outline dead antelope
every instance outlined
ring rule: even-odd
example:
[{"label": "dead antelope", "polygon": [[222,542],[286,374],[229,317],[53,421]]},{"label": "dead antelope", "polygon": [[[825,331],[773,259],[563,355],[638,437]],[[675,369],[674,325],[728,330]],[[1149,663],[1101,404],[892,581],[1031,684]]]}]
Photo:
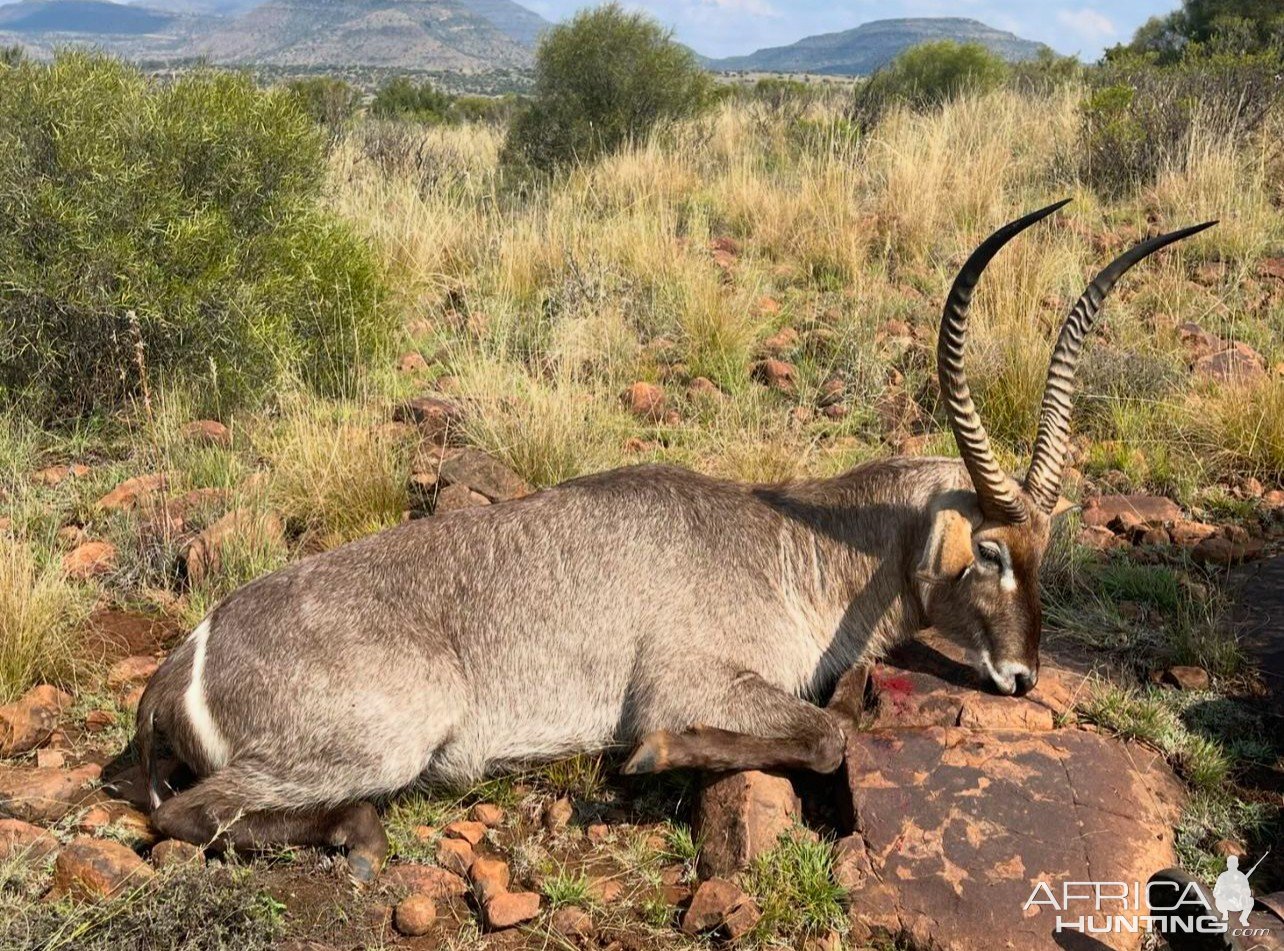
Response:
[{"label": "dead antelope", "polygon": [[[624,770],[798,768],[827,772],[839,766],[845,745],[841,722],[813,703],[829,694],[841,673],[928,625],[970,641],[998,692],[1019,695],[1036,685],[1041,621],[1038,577],[1066,457],[1073,380],[1084,338],[1112,284],[1143,257],[1207,225],[1149,239],[1099,273],[1070,312],[1055,347],[1029,472],[1020,484],[999,467],[971,397],[962,361],[970,299],[983,268],[1008,240],[1061,207],[1058,203],[1007,225],[985,241],[965,263],[945,302],[938,347],[940,389],[962,459],[900,458],[866,464],[838,477],[779,485],[741,485],[666,466],[637,466],[580,478],[514,502],[411,522],[268,574],[218,604],[152,678],[138,710],[138,734],[159,832],[195,843],[248,849],[282,843],[344,846],[354,878],[369,879],[380,867],[388,845],[371,800],[423,779],[462,783],[515,764],[636,743]],[[200,782],[163,800],[154,747],[162,735]]]}]

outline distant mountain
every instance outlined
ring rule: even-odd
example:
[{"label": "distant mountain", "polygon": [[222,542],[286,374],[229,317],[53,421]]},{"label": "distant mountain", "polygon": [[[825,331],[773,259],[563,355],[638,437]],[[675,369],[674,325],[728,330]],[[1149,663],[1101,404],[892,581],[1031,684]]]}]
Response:
[{"label": "distant mountain", "polygon": [[904,50],[920,43],[941,40],[978,43],[1012,61],[1034,58],[1044,46],[968,18],[903,18],[872,21],[847,31],[807,37],[789,46],[761,49],[750,55],[703,61],[712,70],[850,75],[868,75],[889,62]]},{"label": "distant mountain", "polygon": [[511,0],[458,0],[462,5],[473,13],[488,21],[506,35],[524,45],[534,47],[542,33],[552,25],[547,19]]},{"label": "distant mountain", "polygon": [[24,0],[20,2],[0,6],[0,32],[25,34],[54,32],[61,33],[86,33],[110,35],[133,35],[159,33],[173,24],[174,16],[166,12],[98,0]]},{"label": "distant mountain", "polygon": [[[513,15],[512,9],[525,10],[506,0],[269,0],[222,25],[194,44],[193,52],[221,62],[308,66],[364,65],[439,70],[477,70],[529,66],[533,58],[531,46],[513,37],[510,31],[531,33],[531,20]],[[499,10],[503,27],[476,11],[472,7]]]}]

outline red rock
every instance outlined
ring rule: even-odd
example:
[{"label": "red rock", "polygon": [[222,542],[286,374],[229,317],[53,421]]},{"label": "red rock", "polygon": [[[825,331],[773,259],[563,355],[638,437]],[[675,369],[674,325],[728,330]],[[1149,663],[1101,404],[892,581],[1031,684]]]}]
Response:
[{"label": "red rock", "polygon": [[1235,565],[1252,559],[1260,555],[1265,546],[1260,539],[1245,538],[1241,540],[1235,540],[1225,534],[1218,534],[1203,539],[1190,551],[1193,560],[1201,564]]},{"label": "red rock", "polygon": [[1193,322],[1187,322],[1178,326],[1178,335],[1183,345],[1192,359],[1196,359],[1225,348],[1225,342],[1215,335],[1210,333],[1198,324]]},{"label": "red rock", "polygon": [[635,417],[644,421],[657,422],[663,418],[666,408],[665,393],[661,387],[648,382],[640,381],[630,385],[621,396],[621,400],[627,410]]},{"label": "red rock", "polygon": [[1265,490],[1263,485],[1260,480],[1252,476],[1248,476],[1241,480],[1235,487],[1233,494],[1238,498],[1251,500],[1261,498],[1264,494]]},{"label": "red rock", "polygon": [[550,927],[554,932],[566,938],[589,938],[595,933],[591,917],[583,908],[571,905],[559,909],[551,916]]},{"label": "red rock", "polygon": [[[756,309],[759,315],[766,316],[774,316],[779,314],[782,309],[781,304],[775,299],[769,296],[763,296],[758,299],[756,303]],[[794,341],[796,344],[798,334],[794,331]]]},{"label": "red rock", "polygon": [[745,868],[759,855],[775,847],[781,834],[789,833],[801,819],[800,802],[790,781],[782,776],[759,771],[743,771],[718,776],[707,781],[702,790],[695,820],[695,832],[703,844],[698,858],[702,877],[727,877]]},{"label": "red rock", "polygon": [[228,427],[220,421],[205,419],[190,422],[182,428],[181,433],[184,439],[195,444],[214,447],[226,448],[232,445],[232,434]]},{"label": "red rock", "polygon": [[517,474],[493,457],[477,449],[466,448],[447,451],[444,455],[438,473],[440,482],[444,485],[463,485],[493,502],[505,501],[522,497],[530,493],[530,488]]},{"label": "red rock", "polygon": [[116,662],[109,670],[107,676],[107,685],[111,690],[115,691],[129,685],[147,682],[159,667],[159,661],[154,656],[146,655],[135,655]]},{"label": "red rock", "polygon": [[82,478],[88,475],[91,471],[88,466],[78,463],[73,463],[66,465],[56,465],[43,468],[33,475],[33,481],[46,486],[55,486],[70,478]]},{"label": "red rock", "polygon": [[691,380],[687,390],[687,396],[692,399],[714,399],[723,396],[722,392],[712,381],[705,377],[699,376]]},{"label": "red rock", "polygon": [[67,575],[75,579],[84,580],[109,573],[116,567],[117,549],[112,543],[104,541],[86,541],[62,557],[62,567]]},{"label": "red rock", "polygon": [[59,543],[65,548],[70,549],[76,547],[88,539],[85,530],[80,525],[67,525],[58,529],[56,536]]},{"label": "red rock", "polygon": [[890,435],[911,431],[925,422],[925,414],[914,399],[903,390],[890,390],[881,395],[875,402],[874,409],[880,421],[883,432]]},{"label": "red rock", "polygon": [[55,863],[52,895],[58,897],[69,896],[92,899],[112,896],[151,877],[155,872],[130,849],[119,842],[78,837],[61,850]]},{"label": "red rock", "polygon": [[610,837],[610,827],[604,823],[592,823],[587,826],[586,831],[586,835],[590,843],[596,845],[600,845],[608,841]]},{"label": "red rock", "polygon": [[443,829],[443,835],[452,838],[461,839],[474,846],[481,842],[485,836],[487,827],[482,822],[459,820],[448,824]]},{"label": "red rock", "polygon": [[1218,529],[1214,526],[1192,520],[1180,519],[1173,523],[1169,532],[1173,544],[1182,548],[1193,548],[1205,539],[1217,534]]},{"label": "red rock", "polygon": [[1262,502],[1265,507],[1272,509],[1284,508],[1284,490],[1276,489],[1265,491],[1262,497]]},{"label": "red rock", "polygon": [[1221,383],[1234,384],[1254,382],[1266,378],[1266,367],[1262,355],[1246,344],[1237,342],[1225,349],[1199,358],[1194,363],[1193,370],[1196,375],[1208,380]]},{"label": "red rock", "polygon": [[846,383],[839,377],[830,377],[822,384],[818,403],[821,407],[837,404],[842,402],[846,389]]},{"label": "red rock", "polygon": [[423,372],[428,369],[428,363],[421,353],[417,351],[413,351],[403,354],[398,361],[398,371],[403,374],[415,374]]},{"label": "red rock", "polygon": [[528,892],[508,892],[494,896],[483,905],[483,918],[488,929],[495,930],[511,927],[534,918],[538,915],[541,901],[539,894]]},{"label": "red rock", "polygon": [[791,327],[784,327],[763,341],[762,346],[763,353],[773,357],[780,357],[796,349],[800,342],[800,336],[797,330]]},{"label": "red rock", "polygon": [[479,856],[473,862],[469,870],[469,877],[479,901],[484,902],[497,895],[507,892],[511,879],[510,869],[507,863],[497,858]]},{"label": "red rock", "polygon": [[1235,840],[1227,839],[1219,839],[1212,845],[1212,850],[1217,856],[1226,857],[1233,855],[1242,858],[1248,853],[1243,843]]},{"label": "red rock", "polygon": [[1204,691],[1210,689],[1211,679],[1207,670],[1197,666],[1174,665],[1163,671],[1162,682],[1184,691]]},{"label": "red rock", "polygon": [[724,236],[710,240],[709,247],[710,251],[723,253],[732,256],[738,256],[741,252],[741,245],[735,238],[728,236]]},{"label": "red rock", "polygon": [[459,510],[490,505],[491,501],[485,496],[473,491],[464,485],[449,485],[437,490],[432,513],[440,515]]},{"label": "red rock", "polygon": [[1126,543],[1107,528],[1103,526],[1089,526],[1082,529],[1078,539],[1079,545],[1099,551],[1108,551],[1127,547]]},{"label": "red rock", "polygon": [[752,365],[750,369],[751,378],[761,384],[783,392],[790,392],[794,391],[797,371],[793,364],[774,358],[768,358]]},{"label": "red rock", "polygon": [[53,834],[38,826],[18,819],[0,819],[0,862],[20,859],[34,863],[42,862],[58,851],[59,843]]},{"label": "red rock", "polygon": [[[396,408],[393,413],[393,421],[416,424],[424,440],[442,445],[448,443],[461,429],[464,419],[464,412],[455,402],[435,396],[422,395],[411,398]],[[438,386],[442,386],[443,380],[437,380]]]},{"label": "red rock", "polygon": [[284,525],[276,515],[246,507],[232,510],[202,531],[188,547],[184,555],[184,564],[189,584],[195,585],[221,568],[224,549],[233,546],[261,551],[282,550],[285,545]]},{"label": "red rock", "polygon": [[382,881],[385,886],[403,890],[408,893],[418,893],[426,895],[436,901],[443,901],[462,896],[468,892],[468,886],[462,877],[441,867],[412,864],[390,866],[382,874]]},{"label": "red rock", "polygon": [[619,898],[623,891],[623,884],[616,878],[600,877],[591,880],[588,884],[588,893],[600,904],[611,904]]},{"label": "red rock", "polygon": [[105,510],[132,509],[145,497],[163,489],[167,481],[163,473],[154,473],[127,479],[97,501],[98,507]]},{"label": "red rock", "polygon": [[710,878],[698,886],[692,899],[691,904],[682,917],[681,929],[685,934],[694,935],[714,930],[722,926],[726,920],[747,898],[742,890],[731,882],[718,878]]},{"label": "red rock", "polygon": [[38,768],[46,768],[57,769],[62,768],[65,764],[65,756],[62,750],[45,748],[36,751],[36,764]]},{"label": "red rock", "polygon": [[762,915],[761,911],[752,899],[746,898],[742,903],[726,916],[723,922],[723,926],[729,938],[734,941],[739,940],[749,934],[758,923]]},{"label": "red rock", "polygon": [[117,718],[115,713],[105,710],[93,710],[86,715],[84,726],[87,733],[96,734],[103,732],[116,724]]},{"label": "red rock", "polygon": [[17,702],[0,707],[0,757],[14,756],[40,746],[46,742],[57,727],[60,715],[72,702],[71,697],[51,685],[42,684],[32,688]]},{"label": "red rock", "polygon": [[1277,280],[1284,281],[1284,257],[1273,257],[1264,259],[1259,263],[1258,272],[1260,276]]},{"label": "red rock", "polygon": [[409,937],[425,936],[432,927],[437,917],[437,910],[434,901],[426,895],[413,894],[397,904],[394,912],[393,923],[398,932]]},{"label": "red rock", "polygon": [[478,803],[471,808],[470,815],[473,821],[480,823],[488,828],[496,828],[503,824],[505,813],[500,806],[489,803]]},{"label": "red rock", "polygon": [[913,329],[906,321],[894,319],[887,321],[878,328],[875,335],[876,342],[881,342],[885,340],[896,340],[911,341],[915,335]]},{"label": "red rock", "polygon": [[153,866],[158,869],[189,864],[205,865],[205,856],[203,850],[198,846],[181,840],[167,839],[154,844],[150,854],[150,859]]},{"label": "red rock", "polygon": [[1180,507],[1167,498],[1142,494],[1122,495],[1103,495],[1088,503],[1082,511],[1082,523],[1088,527],[1107,527],[1122,517],[1136,518],[1138,524],[1149,526],[1160,526],[1180,520],[1183,516]]},{"label": "red rock", "polygon": [[119,800],[110,800],[92,805],[78,821],[76,827],[77,831],[91,835],[100,835],[110,828],[114,838],[127,840],[131,844],[150,844],[155,841],[156,835],[147,816],[127,803]]},{"label": "red rock", "polygon": [[442,838],[437,845],[435,856],[438,865],[461,876],[467,873],[474,861],[475,856],[471,845],[465,840],[453,838]]},{"label": "red rock", "polygon": [[574,813],[574,809],[570,800],[564,797],[551,802],[544,808],[542,821],[545,829],[554,834],[560,833],[569,825]]}]

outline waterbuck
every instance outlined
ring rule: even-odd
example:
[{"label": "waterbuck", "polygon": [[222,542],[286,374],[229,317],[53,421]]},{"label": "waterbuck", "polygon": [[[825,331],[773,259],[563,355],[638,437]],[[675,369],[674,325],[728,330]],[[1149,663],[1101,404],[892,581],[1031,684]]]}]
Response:
[{"label": "waterbuck", "polygon": [[[866,464],[833,478],[774,485],[742,485],[667,466],[637,466],[576,479],[517,501],[414,521],[299,562],[247,584],[217,606],[154,675],[138,707],[138,738],[150,780],[154,826],[168,836],[215,847],[314,844],[346,848],[353,877],[371,879],[386,856],[387,841],[371,800],[420,780],[469,781],[511,765],[625,744],[636,745],[623,770],[793,768],[832,772],[844,756],[843,723],[813,702],[826,696],[842,673],[928,625],[969,640],[998,692],[1021,695],[1036,685],[1041,621],[1038,575],[1062,478],[1075,369],[1086,334],[1111,286],[1132,264],[1205,225],[1147,240],[1098,274],[1069,314],[1053,353],[1030,469],[1020,484],[999,467],[971,398],[962,360],[969,302],[983,268],[1011,237],[1054,212],[1063,202],[1013,221],[986,240],[965,263],[946,300],[938,344],[940,391],[962,458],[899,458]],[[161,735],[200,781],[166,799],[155,763]]]}]

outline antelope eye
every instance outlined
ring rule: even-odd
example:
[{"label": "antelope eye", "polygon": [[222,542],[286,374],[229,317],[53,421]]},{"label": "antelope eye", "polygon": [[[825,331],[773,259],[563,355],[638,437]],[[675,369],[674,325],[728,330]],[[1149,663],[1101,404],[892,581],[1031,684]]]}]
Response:
[{"label": "antelope eye", "polygon": [[990,565],[1001,569],[1004,565],[1001,548],[996,542],[986,542],[981,542],[978,546],[978,552],[981,558]]}]

